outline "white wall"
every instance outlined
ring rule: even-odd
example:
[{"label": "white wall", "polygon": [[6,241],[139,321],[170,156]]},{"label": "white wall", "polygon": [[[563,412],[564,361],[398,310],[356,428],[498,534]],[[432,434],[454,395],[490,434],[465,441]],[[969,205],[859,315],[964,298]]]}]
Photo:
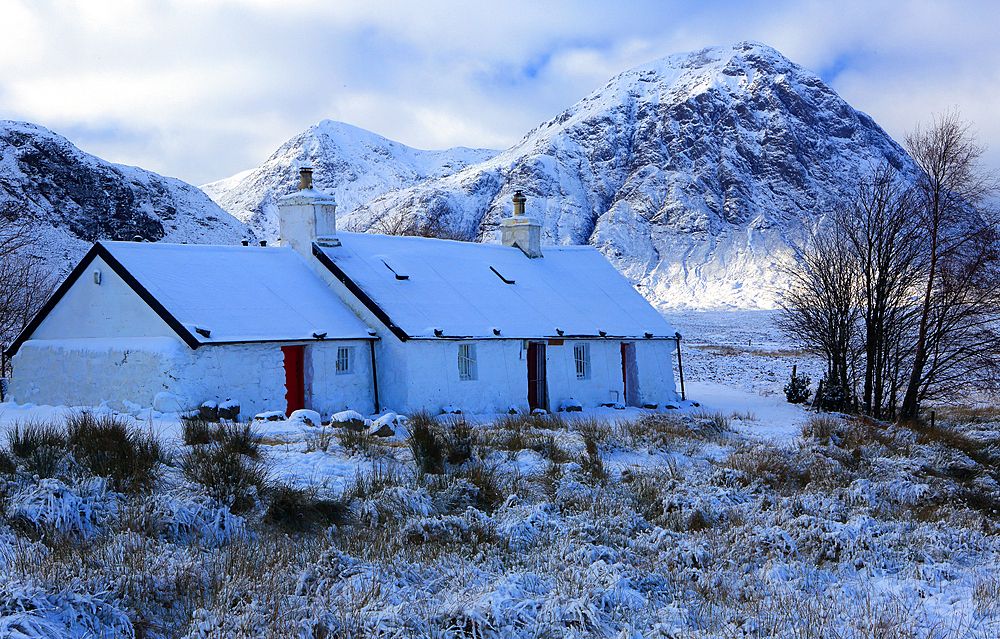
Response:
[{"label": "white wall", "polygon": [[662,407],[665,402],[676,402],[680,400],[680,396],[676,389],[674,374],[673,362],[676,355],[676,340],[635,340],[636,348],[636,357],[639,373],[641,396],[643,402],[657,404]]},{"label": "white wall", "polygon": [[[75,282],[32,334],[32,340],[114,337],[141,337],[158,336],[176,338],[176,334],[100,257],[96,257],[81,277]],[[94,271],[101,271],[101,284],[95,284],[93,275]]]},{"label": "white wall", "polygon": [[86,339],[51,341],[27,340],[12,359],[11,399],[19,403],[79,406],[96,406],[108,400],[113,408],[122,409],[121,400],[125,399],[149,407],[156,393],[167,391],[176,394],[180,389],[190,349],[178,340],[165,337],[154,338]]},{"label": "white wall", "polygon": [[[305,349],[306,406],[324,415],[324,416],[347,409],[353,409],[365,414],[375,412],[371,371],[371,359],[369,343],[365,341],[323,342],[309,343]],[[354,371],[346,374],[337,374],[336,367],[338,347],[354,347]]]},{"label": "white wall", "polygon": [[[150,408],[157,393],[168,392],[178,396],[186,409],[196,408],[203,402],[233,400],[241,406],[241,418],[250,418],[257,413],[270,410],[285,410],[285,375],[281,343],[258,343],[202,346],[195,352],[175,338],[154,337],[150,338],[99,338],[60,340],[30,340],[24,343],[12,360],[14,374],[11,383],[11,398],[20,403],[78,406],[95,406],[106,400],[116,410],[125,409],[124,401]],[[365,413],[373,410],[370,382],[370,358],[367,342],[354,342],[310,344],[312,366],[306,377],[311,384],[311,400],[307,405],[325,414],[351,408]],[[353,345],[355,349],[355,374],[335,375],[337,345]]]}]

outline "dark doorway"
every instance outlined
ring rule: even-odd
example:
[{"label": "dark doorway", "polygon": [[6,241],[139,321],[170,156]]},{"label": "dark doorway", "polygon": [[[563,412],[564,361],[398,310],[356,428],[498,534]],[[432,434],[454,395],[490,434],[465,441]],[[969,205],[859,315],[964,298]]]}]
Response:
[{"label": "dark doorway", "polygon": [[640,404],[637,363],[636,362],[635,345],[634,341],[621,344],[622,367],[624,394],[624,403],[628,406],[639,406]]},{"label": "dark doorway", "polygon": [[304,346],[282,346],[282,352],[284,356],[285,383],[286,393],[286,416],[290,415],[293,411],[305,408],[305,401],[304,368],[303,364],[304,356]]},{"label": "dark doorway", "polygon": [[529,342],[528,347],[527,367],[528,379],[528,403],[531,410],[539,408],[547,411],[546,354],[546,344],[542,342]]}]

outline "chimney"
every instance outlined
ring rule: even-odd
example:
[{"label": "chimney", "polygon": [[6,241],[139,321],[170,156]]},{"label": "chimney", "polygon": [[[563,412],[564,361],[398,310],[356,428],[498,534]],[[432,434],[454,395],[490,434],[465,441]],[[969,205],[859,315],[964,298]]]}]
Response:
[{"label": "chimney", "polygon": [[304,166],[299,169],[300,180],[297,191],[278,200],[279,218],[279,235],[280,245],[292,247],[308,256],[312,251],[311,244],[315,242],[321,246],[339,246],[340,243],[336,236],[336,203],[333,197],[313,188],[312,178],[313,168]]},{"label": "chimney", "polygon": [[541,225],[540,220],[525,216],[525,205],[526,199],[520,190],[517,190],[512,200],[514,206],[512,216],[501,220],[502,245],[517,247],[529,258],[537,258],[542,257],[540,245],[541,235]]}]

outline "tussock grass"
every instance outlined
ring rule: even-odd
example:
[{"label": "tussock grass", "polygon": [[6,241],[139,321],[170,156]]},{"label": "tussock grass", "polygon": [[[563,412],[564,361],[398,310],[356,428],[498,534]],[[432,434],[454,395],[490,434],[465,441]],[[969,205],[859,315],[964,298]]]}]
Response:
[{"label": "tussock grass", "polygon": [[194,446],[180,455],[180,468],[186,478],[203,486],[212,498],[228,505],[233,513],[244,513],[253,508],[268,485],[269,480],[266,466],[262,461],[259,437],[249,424],[225,424],[220,428],[218,440],[210,444]]},{"label": "tussock grass", "polygon": [[127,422],[122,418],[109,415],[96,416],[90,413],[84,412],[70,416],[67,422],[67,445],[75,460],[87,471],[96,476],[108,478],[114,490],[121,492],[145,492],[151,490],[159,479],[158,468],[166,459],[162,446],[155,437],[138,429],[134,423]]},{"label": "tussock grass", "polygon": [[272,488],[269,492],[269,505],[264,515],[263,522],[288,533],[306,533],[333,525],[342,526],[350,520],[349,506],[337,500],[318,499],[315,492],[282,484]]}]

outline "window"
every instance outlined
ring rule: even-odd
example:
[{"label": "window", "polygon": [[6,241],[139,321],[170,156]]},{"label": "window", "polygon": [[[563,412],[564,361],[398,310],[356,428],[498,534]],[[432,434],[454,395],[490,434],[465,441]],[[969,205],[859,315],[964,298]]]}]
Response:
[{"label": "window", "polygon": [[476,344],[460,344],[458,354],[458,367],[460,380],[477,380]]},{"label": "window", "polygon": [[336,368],[336,375],[350,374],[354,374],[354,346],[348,347],[338,347],[337,351]]},{"label": "window", "polygon": [[576,373],[577,379],[590,379],[591,375],[591,368],[589,347],[589,343],[584,342],[574,345],[574,353]]}]

